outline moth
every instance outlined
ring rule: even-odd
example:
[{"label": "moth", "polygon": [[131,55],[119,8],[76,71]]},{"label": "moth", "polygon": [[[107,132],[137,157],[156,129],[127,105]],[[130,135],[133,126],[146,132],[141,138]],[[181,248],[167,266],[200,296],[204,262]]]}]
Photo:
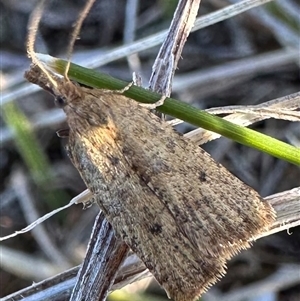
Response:
[{"label": "moth", "polygon": [[56,102],[65,112],[69,128],[67,152],[69,157],[114,229],[115,235],[124,241],[139,257],[172,299],[176,301],[193,301],[225,274],[227,261],[241,250],[248,248],[252,239],[271,225],[275,217],[274,211],[268,203],[263,201],[257,192],[242,182],[221,165],[212,159],[208,153],[184,137],[146,108],[139,105],[134,101],[117,92],[83,87],[72,82],[67,78],[62,78],[44,71],[40,63],[36,63],[24,74],[27,80],[40,86],[55,96]]},{"label": "moth", "polygon": [[56,84],[55,88],[38,66],[34,66],[25,75],[26,79],[53,93],[66,114],[69,131],[67,153],[113,228],[117,237],[125,241],[132,250],[137,254],[171,298],[177,301],[192,301],[225,274],[226,261],[241,250],[250,246],[249,241],[270,226],[275,215],[270,205],[262,200],[258,193],[234,176],[220,164],[216,162],[202,149],[173,130],[173,128],[133,100],[112,91],[93,89],[78,86],[68,80],[51,75]]}]

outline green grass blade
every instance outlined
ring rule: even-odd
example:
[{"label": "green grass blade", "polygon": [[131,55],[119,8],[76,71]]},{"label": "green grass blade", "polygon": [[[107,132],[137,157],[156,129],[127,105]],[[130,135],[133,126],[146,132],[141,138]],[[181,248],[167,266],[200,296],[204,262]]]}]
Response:
[{"label": "green grass blade", "polygon": [[[157,108],[159,112],[178,118],[198,127],[212,131],[239,143],[256,149],[283,160],[287,161],[296,165],[300,165],[300,149],[281,141],[251,129],[234,124],[217,116],[212,115],[204,111],[195,108],[183,102],[170,98],[166,98],[164,105]],[[119,90],[128,85],[128,83],[114,78],[108,75],[85,68],[72,63],[68,74],[71,79],[85,85],[96,88],[115,90]],[[123,94],[141,103],[154,103],[162,97],[158,94],[137,86],[133,86]],[[46,62],[53,71],[63,75],[66,64],[66,60],[54,59]]]}]

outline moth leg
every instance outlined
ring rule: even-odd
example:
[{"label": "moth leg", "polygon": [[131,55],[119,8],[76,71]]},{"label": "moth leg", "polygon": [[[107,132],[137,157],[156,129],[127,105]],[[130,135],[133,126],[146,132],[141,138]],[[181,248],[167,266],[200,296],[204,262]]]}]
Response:
[{"label": "moth leg", "polygon": [[112,91],[113,93],[122,94],[130,89],[133,84],[134,86],[134,82],[133,81],[131,82],[122,89],[118,90],[114,90]]},{"label": "moth leg", "polygon": [[81,203],[83,204],[83,208],[84,210],[90,208],[96,201],[94,196],[89,189],[87,189],[85,190],[75,197],[73,199],[74,203],[77,204]]},{"label": "moth leg", "polygon": [[182,124],[184,121],[180,119],[176,118],[174,118],[174,119],[166,121],[169,125],[173,127],[177,125]]},{"label": "moth leg", "polygon": [[153,110],[160,106],[164,104],[164,102],[167,97],[167,96],[162,95],[160,99],[154,103],[148,104],[140,104],[144,107],[150,109],[148,110]]},{"label": "moth leg", "polygon": [[135,72],[133,72],[132,78],[132,82],[131,82],[122,89],[118,90],[114,90],[111,92],[115,93],[122,94],[131,88],[132,84],[133,85],[140,87],[141,87],[142,83],[142,80],[140,75]]},{"label": "moth leg", "polygon": [[[166,96],[162,96],[158,101],[152,104],[139,104],[142,106],[149,109],[150,110],[152,110],[157,109],[155,108],[164,104],[164,100],[166,99]],[[140,75],[135,72],[133,72],[133,82],[135,86],[141,87],[142,85],[142,79]]]}]

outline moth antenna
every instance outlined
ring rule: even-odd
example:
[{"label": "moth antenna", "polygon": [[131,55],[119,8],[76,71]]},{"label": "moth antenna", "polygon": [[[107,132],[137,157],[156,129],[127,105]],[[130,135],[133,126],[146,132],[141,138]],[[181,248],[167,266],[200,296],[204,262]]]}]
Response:
[{"label": "moth antenna", "polygon": [[37,6],[34,10],[30,16],[28,24],[27,48],[28,57],[31,58],[32,62],[38,66],[44,73],[47,77],[54,87],[58,87],[56,82],[51,76],[51,75],[37,57],[34,49],[34,45],[36,40],[37,33],[40,21],[43,14],[44,9],[46,0],[42,0],[38,2]]},{"label": "moth antenna", "polygon": [[68,72],[70,67],[70,63],[71,57],[75,42],[80,31],[82,24],[84,20],[88,14],[91,8],[95,1],[96,0],[88,0],[85,6],[79,15],[79,17],[76,23],[75,22],[75,27],[72,34],[70,42],[68,46],[67,57],[67,63],[64,74],[64,76],[68,81]]}]

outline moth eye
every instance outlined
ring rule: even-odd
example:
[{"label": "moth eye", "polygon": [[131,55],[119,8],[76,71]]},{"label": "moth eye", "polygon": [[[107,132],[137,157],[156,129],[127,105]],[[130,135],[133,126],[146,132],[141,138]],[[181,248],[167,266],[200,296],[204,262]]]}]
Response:
[{"label": "moth eye", "polygon": [[67,99],[63,96],[57,96],[54,101],[56,106],[61,108],[65,106],[67,103]]}]

